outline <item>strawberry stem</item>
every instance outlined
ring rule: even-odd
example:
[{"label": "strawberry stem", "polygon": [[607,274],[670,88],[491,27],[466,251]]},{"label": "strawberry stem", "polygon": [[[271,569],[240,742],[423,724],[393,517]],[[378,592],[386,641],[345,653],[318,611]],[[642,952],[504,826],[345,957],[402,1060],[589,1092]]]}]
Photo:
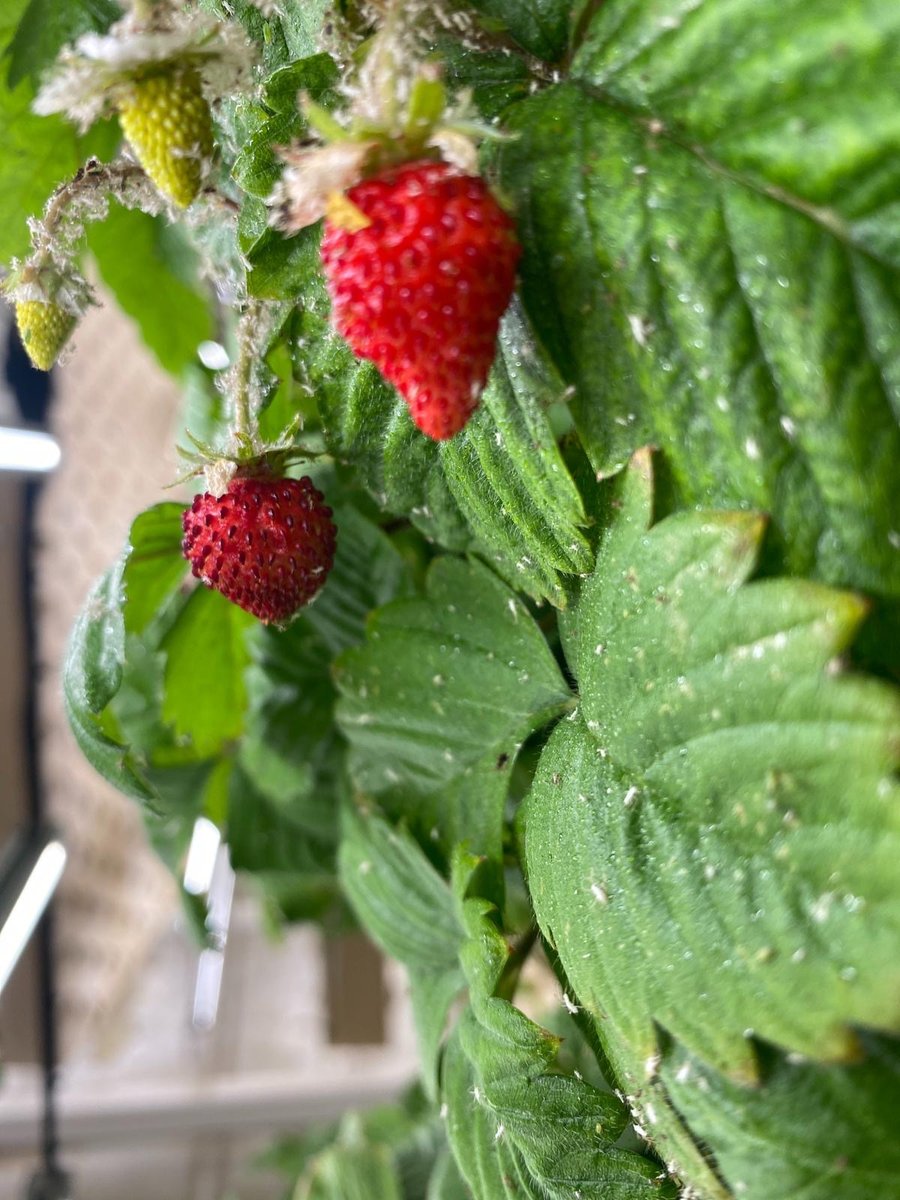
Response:
[{"label": "strawberry stem", "polygon": [[38,267],[59,256],[60,248],[69,253],[80,238],[87,220],[103,218],[106,211],[102,204],[98,205],[96,198],[112,195],[126,207],[137,207],[142,205],[141,185],[145,179],[144,172],[138,164],[120,158],[108,164],[95,159],[90,159],[72,178],[58,187],[49,200],[41,220],[33,222],[32,237],[34,252],[32,262]]},{"label": "strawberry stem", "polygon": [[255,441],[256,425],[251,392],[256,349],[254,336],[260,313],[259,301],[250,301],[241,318],[237,329],[238,355],[233,378],[233,432],[238,443]]}]

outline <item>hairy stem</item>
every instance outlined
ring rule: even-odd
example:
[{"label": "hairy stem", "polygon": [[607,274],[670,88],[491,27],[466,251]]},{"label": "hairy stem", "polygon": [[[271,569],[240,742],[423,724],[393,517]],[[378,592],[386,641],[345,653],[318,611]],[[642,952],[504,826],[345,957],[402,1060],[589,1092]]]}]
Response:
[{"label": "hairy stem", "polygon": [[253,377],[257,354],[258,330],[264,307],[260,301],[250,300],[242,315],[237,329],[238,355],[233,372],[232,381],[233,431],[237,438],[255,443],[257,430],[253,398]]},{"label": "hairy stem", "polygon": [[135,163],[121,157],[107,164],[91,158],[72,178],[57,188],[50,198],[41,219],[32,223],[33,261],[37,267],[58,256],[60,249],[68,254],[80,238],[88,221],[105,218],[107,197],[113,196],[125,207],[158,208],[158,202],[141,167]]}]

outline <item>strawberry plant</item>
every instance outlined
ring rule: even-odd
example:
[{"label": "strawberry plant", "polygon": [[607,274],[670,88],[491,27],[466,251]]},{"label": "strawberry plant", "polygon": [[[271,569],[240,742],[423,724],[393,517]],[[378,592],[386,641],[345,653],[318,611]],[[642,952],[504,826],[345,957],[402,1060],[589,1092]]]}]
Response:
[{"label": "strawberry plant", "polygon": [[[186,471],[206,483],[135,516],[123,555],[97,584],[74,631],[63,683],[73,733],[95,768],[141,806],[158,852],[178,871],[197,815],[220,824],[234,860],[283,920],[354,921],[407,969],[421,1055],[421,1091],[402,1104],[280,1148],[300,1196],[381,1200],[900,1198],[900,818],[896,773],[900,751],[900,242],[899,5],[875,0],[444,0],[438,5],[323,0],[138,2],[124,15],[107,0],[13,0],[0,20],[6,43],[0,253],[14,260],[6,285],[36,365],[48,367],[90,301],[88,252],[165,367],[184,378]],[[530,959],[554,975],[560,1009],[539,1025],[522,1011],[520,973]],[[231,366],[215,374],[195,359],[214,302]]]}]

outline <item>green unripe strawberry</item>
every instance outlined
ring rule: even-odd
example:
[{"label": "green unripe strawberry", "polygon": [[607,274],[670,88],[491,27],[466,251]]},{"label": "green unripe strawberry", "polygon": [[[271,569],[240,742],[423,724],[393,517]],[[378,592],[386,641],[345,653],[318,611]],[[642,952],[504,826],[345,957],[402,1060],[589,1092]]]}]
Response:
[{"label": "green unripe strawberry", "polygon": [[55,303],[33,300],[19,300],[15,304],[16,319],[22,343],[33,365],[41,370],[48,371],[54,366],[59,354],[75,327],[76,317]]},{"label": "green unripe strawberry", "polygon": [[121,127],[146,173],[161,192],[179,207],[187,207],[196,198],[202,183],[205,161],[212,154],[213,138],[210,108],[202,92],[200,76],[196,68],[188,63],[136,77],[129,85],[127,93],[117,102]]}]

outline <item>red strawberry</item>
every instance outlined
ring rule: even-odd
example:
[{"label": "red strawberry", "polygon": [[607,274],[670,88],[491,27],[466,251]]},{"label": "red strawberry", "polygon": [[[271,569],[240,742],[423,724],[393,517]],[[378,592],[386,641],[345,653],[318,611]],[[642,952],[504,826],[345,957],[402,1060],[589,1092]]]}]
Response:
[{"label": "red strawberry", "polygon": [[368,221],[365,227],[345,228],[327,220],[321,255],[332,301],[334,324],[358,356],[372,360],[406,400],[416,424],[433,439],[446,440],[461,430],[477,405],[494,359],[499,321],[511,298],[520,251],[512,220],[497,203],[480,177],[463,174],[447,163],[425,161],[392,169],[352,187],[346,196]]},{"label": "red strawberry", "polygon": [[190,508],[183,515],[183,554],[192,565],[193,574],[265,623],[284,624],[320,590],[332,566],[337,535],[330,509],[310,479],[235,477],[220,498],[208,493],[196,496]]}]

